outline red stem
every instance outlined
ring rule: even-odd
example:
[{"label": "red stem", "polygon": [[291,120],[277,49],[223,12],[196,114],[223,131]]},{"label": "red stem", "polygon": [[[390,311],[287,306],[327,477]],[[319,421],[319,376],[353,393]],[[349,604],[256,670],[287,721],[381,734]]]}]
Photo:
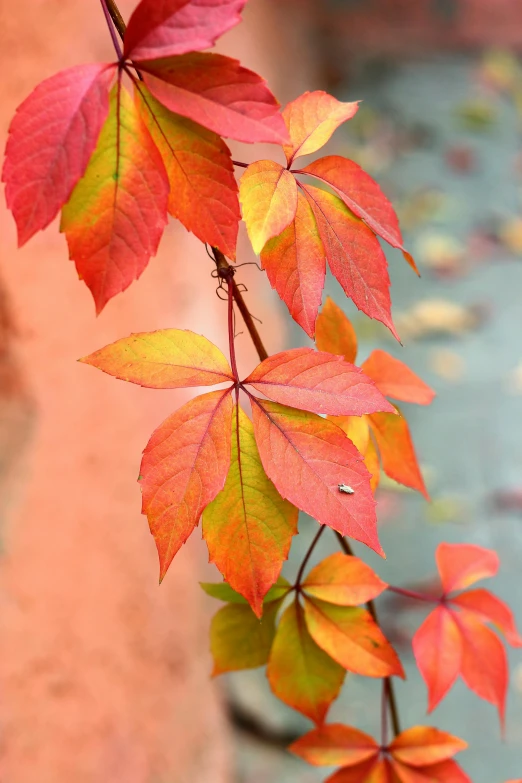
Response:
[{"label": "red stem", "polygon": [[236,382],[236,385],[239,384],[239,378],[236,360],[235,348],[234,321],[234,314],[233,309],[234,301],[233,280],[232,278],[227,281],[228,291],[228,322],[229,344],[230,358],[232,371]]},{"label": "red stem", "polygon": [[102,9],[108,26],[112,41],[114,47],[120,64],[123,62],[123,53],[113,23],[113,18],[110,12],[107,4],[107,0],[101,0]]},{"label": "red stem", "polygon": [[321,525],[318,531],[310,545],[301,564],[299,571],[297,575],[295,587],[298,592],[304,572],[307,564],[315,548],[325,529],[325,525]]},{"label": "red stem", "polygon": [[434,603],[439,603],[441,599],[437,597],[427,595],[414,591],[403,588],[390,585],[386,588],[390,591],[408,598],[425,602]]}]

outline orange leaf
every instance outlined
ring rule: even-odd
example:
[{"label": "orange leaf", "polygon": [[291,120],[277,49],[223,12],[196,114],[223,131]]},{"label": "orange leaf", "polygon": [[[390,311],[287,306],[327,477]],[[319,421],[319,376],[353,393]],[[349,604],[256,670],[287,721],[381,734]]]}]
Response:
[{"label": "orange leaf", "polygon": [[233,375],[227,360],[220,350],[205,337],[186,330],[166,329],[153,332],[136,333],[127,338],[123,338],[79,360],[93,366],[114,377],[146,387],[163,389],[213,385],[228,381],[233,381]]},{"label": "orange leaf", "polygon": [[418,464],[407,421],[400,415],[392,415],[388,413],[376,413],[368,417],[372,431],[375,437],[381,458],[383,469],[388,476],[398,482],[422,493],[426,499],[430,499]]},{"label": "orange leaf", "polygon": [[142,512],[147,515],[151,532],[155,539],[160,561],[160,579],[164,577],[175,554],[186,541],[197,524],[204,509],[216,496],[224,486],[230,462],[232,399],[230,391],[216,391],[195,398],[171,415],[153,434],[144,452],[140,470],[140,480],[143,497]]},{"label": "orange leaf", "polygon": [[239,194],[243,216],[251,243],[256,255],[261,252],[267,241],[278,235],[287,228],[296,216],[297,204],[297,184],[293,175],[280,164],[267,160],[261,160],[249,165],[242,176],[240,182]]},{"label": "orange leaf", "polygon": [[311,731],[290,745],[288,750],[303,759],[309,764],[317,766],[354,766],[377,756],[380,747],[372,737],[357,729],[340,724],[328,724]]},{"label": "orange leaf", "polygon": [[358,109],[358,102],[342,103],[324,91],[306,92],[287,105],[282,114],[289,132],[290,144],[283,145],[289,167],[295,158],[313,153],[322,147],[330,138],[334,132],[340,125],[354,116]]},{"label": "orange leaf", "polygon": [[380,481],[380,463],[377,451],[372,439],[370,437],[364,457],[365,464],[371,476],[370,484],[373,493],[375,493]]},{"label": "orange leaf", "polygon": [[369,420],[367,416],[330,416],[328,419],[341,428],[352,442],[360,453],[364,456],[369,446],[370,438]]},{"label": "orange leaf", "polygon": [[496,575],[499,564],[497,552],[476,545],[468,544],[457,544],[441,543],[438,547],[436,553],[436,560],[445,593],[449,593],[466,588],[478,581]]},{"label": "orange leaf", "polygon": [[321,301],[326,271],[326,257],[313,212],[305,197],[298,190],[297,209],[294,219],[282,233],[268,241],[261,252],[261,262],[266,272],[271,285],[277,292],[288,308],[293,318],[313,340],[315,331],[317,314]]},{"label": "orange leaf", "polygon": [[[282,496],[317,520],[321,524],[326,524],[344,535],[348,535],[366,544],[382,555],[382,549],[378,540],[375,512],[375,502],[369,485],[369,475],[362,461],[362,457],[340,429],[330,422],[315,414],[303,412],[271,402],[254,399],[252,409],[256,439],[264,469]],[[351,494],[346,494],[339,489],[339,484],[346,484],[355,491]]]},{"label": "orange leaf", "polygon": [[307,594],[330,603],[346,606],[356,606],[369,601],[381,594],[387,587],[386,583],[382,581],[368,565],[358,558],[338,552],[329,556],[311,570],[302,585]]},{"label": "orange leaf", "polygon": [[515,624],[512,612],[506,604],[487,590],[480,588],[459,595],[451,599],[451,603],[456,605],[467,612],[470,612],[479,617],[483,620],[492,622],[504,633],[508,642],[515,647],[522,647],[522,639],[518,633]]},{"label": "orange leaf", "polygon": [[338,606],[315,599],[305,599],[305,616],[308,629],[315,642],[329,655],[348,671],[371,677],[387,677],[393,675],[404,677],[403,668],[394,650],[368,612],[364,609]]},{"label": "orange leaf", "polygon": [[471,783],[470,779],[455,761],[449,760],[419,769],[404,765],[394,759],[391,763],[394,772],[397,776],[397,780],[401,783]]},{"label": "orange leaf", "polygon": [[275,635],[275,628],[276,616],[280,608],[282,600],[278,600],[265,605],[262,618],[258,618],[249,606],[237,604],[229,604],[221,608],[213,617],[210,630],[210,647],[214,663],[212,675],[216,676],[225,672],[256,668],[265,665],[268,659]]},{"label": "orange leaf", "polygon": [[462,654],[462,641],[458,626],[453,618],[452,613],[443,606],[439,606],[429,615],[416,632],[413,639],[413,649],[419,670],[428,688],[429,700],[428,712],[432,711],[442,699],[457,679],[460,670]]},{"label": "orange leaf", "polygon": [[431,727],[416,726],[403,732],[395,738],[389,746],[390,751],[396,760],[410,766],[421,767],[433,765],[451,758],[458,752],[468,747],[466,742],[450,734]]},{"label": "orange leaf", "polygon": [[339,306],[328,296],[317,319],[316,328],[316,345],[319,350],[338,355],[342,355],[347,362],[354,363],[357,355],[357,336],[351,323]]},{"label": "orange leaf", "polygon": [[391,315],[391,304],[389,292],[390,283],[388,274],[386,257],[375,234],[359,218],[355,217],[338,197],[317,188],[306,185],[301,185],[312,207],[331,271],[337,279],[345,292],[359,309],[369,316],[383,322],[397,338]]},{"label": "orange leaf", "polygon": [[339,156],[328,156],[315,161],[302,170],[302,173],[314,176],[330,185],[339,195],[350,210],[358,217],[363,220],[370,229],[392,246],[401,250],[410,266],[418,273],[417,267],[412,257],[403,247],[401,234],[397,217],[393,207],[376,182],[354,162]]},{"label": "orange leaf", "polygon": [[397,783],[397,778],[394,777],[389,760],[385,758],[377,761],[371,760],[363,763],[354,767],[345,767],[340,769],[327,779],[324,783]]},{"label": "orange leaf", "polygon": [[426,384],[411,370],[404,363],[381,350],[374,350],[360,367],[375,383],[381,392],[386,396],[392,397],[405,402],[427,405],[431,403],[435,395],[432,389]]},{"label": "orange leaf", "polygon": [[293,601],[283,614],[279,624],[268,662],[267,675],[270,686],[274,694],[285,703],[308,717],[316,723],[322,723],[332,702],[337,698],[345,676],[345,670],[318,647],[307,630],[302,608],[298,602]]},{"label": "orange leaf", "polygon": [[276,402],[302,410],[307,410],[320,414],[343,415],[360,415],[377,411],[391,411],[393,416],[395,410],[360,369],[344,361],[341,357],[304,347],[285,351],[271,356],[258,365],[255,369],[244,381]]}]

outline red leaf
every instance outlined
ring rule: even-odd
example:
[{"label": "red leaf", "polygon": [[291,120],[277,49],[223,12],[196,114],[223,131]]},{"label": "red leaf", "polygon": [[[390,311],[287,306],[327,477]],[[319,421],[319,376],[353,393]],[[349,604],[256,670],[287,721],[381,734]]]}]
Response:
[{"label": "red leaf", "polygon": [[19,246],[23,245],[38,231],[49,225],[69,198],[77,183],[84,174],[109,111],[109,86],[116,67],[103,64],[77,66],[61,72],[42,82],[18,108],[10,126],[2,177],[6,185],[6,199],[17,225]]},{"label": "red leaf", "polygon": [[400,415],[392,415],[388,413],[377,413],[367,417],[376,440],[382,462],[383,469],[388,476],[398,482],[420,492],[429,501],[429,496],[417,460],[407,421]]},{"label": "red leaf", "polygon": [[[282,496],[323,524],[328,525],[342,534],[350,536],[368,545],[379,554],[383,553],[378,538],[375,513],[375,502],[370,488],[368,472],[362,462],[362,457],[341,430],[329,421],[311,413],[306,413],[268,401],[254,400],[252,409],[256,439],[265,471]],[[353,494],[346,494],[338,489],[343,482],[354,490]]]},{"label": "red leaf", "polygon": [[295,218],[297,206],[297,184],[293,175],[280,164],[270,160],[261,160],[249,165],[241,177],[239,192],[243,216],[251,243],[255,253],[259,254],[267,242],[285,230]]},{"label": "red leaf", "polygon": [[462,654],[462,642],[460,633],[452,614],[444,606],[439,606],[430,614],[416,632],[413,639],[413,651],[421,674],[428,688],[429,700],[428,712],[432,711],[442,699],[457,679],[460,670]]},{"label": "red leaf", "polygon": [[389,750],[397,761],[410,766],[419,767],[434,765],[452,758],[456,753],[467,748],[467,743],[459,738],[432,727],[416,726],[403,732],[394,739],[389,746]]},{"label": "red leaf", "polygon": [[74,260],[79,275],[87,284],[94,298],[98,314],[112,297],[126,289],[143,271],[151,258],[156,252],[167,221],[168,179],[160,154],[129,95],[121,86],[117,85],[111,94],[109,115],[99,137],[97,146],[83,177],[78,183],[62,212],[61,231],[65,233],[69,247],[70,258]]},{"label": "red leaf", "polygon": [[134,60],[149,60],[197,51],[212,47],[217,38],[241,21],[240,14],[247,0],[141,0],[129,21],[124,40],[124,57]]},{"label": "red leaf", "polygon": [[361,365],[361,369],[369,376],[384,395],[406,402],[415,403],[422,405],[427,405],[431,403],[435,395],[432,389],[426,384],[412,371],[404,363],[381,350],[374,350],[365,362]]},{"label": "red leaf", "polygon": [[322,414],[341,415],[360,415],[380,410],[395,411],[360,369],[344,361],[341,357],[307,348],[296,348],[276,354],[263,361],[244,381],[274,401],[300,409]]},{"label": "red leaf", "polygon": [[322,726],[311,731],[290,745],[288,750],[312,765],[319,766],[354,766],[377,756],[380,747],[372,737],[355,728],[339,724],[331,724]]},{"label": "red leaf", "polygon": [[398,340],[391,316],[391,304],[389,292],[390,283],[387,268],[387,262],[379,242],[374,233],[363,222],[353,215],[338,197],[314,187],[301,185],[313,210],[331,270],[347,295],[361,311],[385,324]]},{"label": "red leaf", "polygon": [[397,776],[397,780],[401,783],[471,783],[470,778],[466,775],[455,761],[449,760],[419,769],[406,766],[394,760],[391,763],[394,771]]},{"label": "red leaf", "polygon": [[374,599],[388,587],[365,562],[356,557],[337,552],[329,556],[312,569],[302,584],[306,594],[334,604],[349,606],[356,606]]},{"label": "red leaf", "polygon": [[140,470],[140,480],[143,497],[142,512],[147,515],[151,532],[155,539],[160,561],[160,580],[164,577],[175,554],[186,541],[197,524],[204,509],[223,488],[230,463],[232,400],[229,390],[212,392],[195,398],[171,415],[153,434],[144,452]]},{"label": "red leaf", "polygon": [[298,190],[297,199],[297,209],[294,220],[290,224],[280,235],[270,240],[261,251],[261,262],[266,272],[271,285],[277,292],[288,308],[292,317],[313,340],[318,310],[321,302],[326,270],[326,260],[323,246],[312,209],[303,195]]},{"label": "red leaf", "polygon": [[340,196],[346,205],[354,214],[365,222],[369,228],[392,246],[401,250],[410,266],[418,273],[415,263],[412,257],[403,247],[401,234],[395,210],[378,185],[362,168],[352,161],[339,156],[327,156],[311,163],[301,173],[313,175],[330,185]]},{"label": "red leaf", "polygon": [[149,90],[162,104],[172,111],[186,117],[223,136],[250,143],[259,142],[283,143],[287,136],[286,128],[279,112],[279,105],[262,78],[251,71],[241,67],[238,61],[220,55],[208,53],[192,53],[161,61],[153,61],[140,65],[140,69],[147,72],[144,77]]},{"label": "red leaf", "polygon": [[476,615],[483,620],[493,622],[504,634],[508,642],[515,647],[522,647],[522,639],[518,633],[515,624],[512,612],[506,604],[487,590],[480,588],[459,595],[451,599],[451,603],[456,605],[460,608]]},{"label": "red leaf", "polygon": [[397,783],[397,779],[393,775],[389,760],[385,758],[377,761],[371,760],[363,763],[354,767],[345,767],[340,769],[327,779],[324,783]]},{"label": "red leaf", "polygon": [[436,553],[436,560],[445,593],[449,593],[466,588],[482,579],[494,576],[498,572],[499,560],[495,551],[471,544],[457,544],[441,543],[438,547]]},{"label": "red leaf", "polygon": [[338,355],[342,355],[347,362],[354,363],[357,355],[357,336],[351,323],[339,306],[328,296],[324,306],[318,317],[316,327],[316,345],[319,350]]}]

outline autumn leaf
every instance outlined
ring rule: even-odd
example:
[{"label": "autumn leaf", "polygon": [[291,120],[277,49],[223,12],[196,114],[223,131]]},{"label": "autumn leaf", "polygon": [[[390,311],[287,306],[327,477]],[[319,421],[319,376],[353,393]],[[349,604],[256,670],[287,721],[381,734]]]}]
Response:
[{"label": "autumn leaf", "polygon": [[236,406],[232,418],[231,463],[224,488],[203,512],[203,534],[209,550],[210,560],[215,563],[231,587],[246,598],[257,616],[261,616],[264,596],[277,580],[283,561],[287,559],[293,535],[297,533],[298,510],[282,498],[264,472],[255,441],[252,424],[240,407]]},{"label": "autumn leaf", "polygon": [[416,726],[404,731],[391,742],[389,749],[395,760],[407,765],[415,767],[429,766],[450,759],[459,752],[467,748],[467,743],[459,738],[432,727]]},{"label": "autumn leaf", "polygon": [[205,337],[186,330],[166,329],[153,332],[137,333],[109,345],[80,360],[84,363],[91,365],[114,377],[146,387],[162,389],[212,385],[233,380],[233,375],[227,360],[220,350]]},{"label": "autumn leaf", "polygon": [[289,350],[276,354],[263,361],[243,382],[250,385],[274,401],[302,410],[307,410],[321,414],[358,415],[380,411],[395,411],[373,384],[358,368],[346,362],[340,357],[303,347]]},{"label": "autumn leaf", "polygon": [[144,76],[145,84],[158,101],[171,111],[186,117],[220,135],[249,143],[259,142],[284,143],[287,138],[286,127],[279,111],[279,105],[262,78],[253,72],[242,67],[238,61],[218,54],[195,52],[170,58],[140,62],[139,67]]},{"label": "autumn leaf", "polygon": [[397,783],[393,779],[389,761],[387,758],[378,760],[371,760],[352,767],[343,767],[332,775],[328,777],[325,783]]},{"label": "autumn leaf", "polygon": [[301,586],[307,595],[335,604],[343,606],[356,606],[374,599],[384,591],[387,586],[366,563],[358,558],[339,552],[327,557],[311,570]]},{"label": "autumn leaf", "polygon": [[400,415],[392,415],[388,413],[375,413],[367,418],[376,441],[382,463],[383,469],[388,476],[402,484],[420,492],[429,501],[430,499],[418,463],[407,421]]},{"label": "autumn leaf", "polygon": [[379,746],[371,736],[357,729],[340,724],[327,724],[313,730],[290,745],[288,750],[312,765],[317,766],[354,766],[377,756],[379,752]]},{"label": "autumn leaf", "polygon": [[429,406],[435,396],[434,391],[426,384],[406,365],[383,350],[375,350],[360,367],[374,382],[383,395],[406,402]]},{"label": "autumn leaf", "polygon": [[390,781],[397,780],[401,783],[471,783],[470,779],[458,765],[455,761],[450,760],[433,765],[423,767],[420,769],[406,766],[397,761],[393,760],[391,766],[395,777],[390,779]]},{"label": "autumn leaf", "polygon": [[356,359],[358,350],[356,333],[351,323],[339,306],[328,296],[317,319],[316,328],[316,345],[319,350],[343,356],[346,361],[353,364]]},{"label": "autumn leaf", "polygon": [[522,647],[522,639],[518,633],[515,624],[512,612],[506,604],[487,590],[483,589],[477,589],[462,593],[451,599],[451,605],[455,606],[469,613],[481,618],[483,622],[491,622],[505,635],[508,642],[515,647]]},{"label": "autumn leaf", "polygon": [[96,147],[83,177],[76,186],[62,212],[61,231],[66,235],[71,260],[75,262],[78,273],[88,286],[94,298],[98,314],[112,297],[124,290],[139,277],[157,250],[167,219],[168,179],[161,157],[133,102],[124,88],[118,83],[111,92],[109,115],[103,127]]},{"label": "autumn leaf", "polygon": [[130,18],[124,38],[124,57],[134,60],[149,60],[192,52],[212,47],[218,37],[240,22],[240,14],[247,0],[141,0]]},{"label": "autumn leaf", "polygon": [[290,144],[283,144],[289,168],[295,158],[313,153],[322,147],[330,138],[334,132],[340,125],[354,116],[358,109],[358,102],[344,103],[340,102],[332,96],[323,91],[306,92],[287,105],[282,114],[289,132]]},{"label": "autumn leaf", "polygon": [[[206,583],[200,582],[200,585],[207,595],[218,600],[229,603],[236,603],[246,605],[248,604],[247,599],[233,589],[230,585],[225,582],[219,583]],[[291,589],[291,585],[285,578],[280,576],[273,587],[266,594],[263,601],[264,604],[284,598]]]},{"label": "autumn leaf", "polygon": [[[365,543],[382,555],[376,528],[375,505],[369,483],[369,475],[362,461],[362,457],[340,429],[330,422],[315,414],[303,412],[268,401],[253,400],[253,417],[256,441],[265,471],[283,497],[305,512],[343,535],[347,535]],[[339,486],[343,482],[354,490],[353,495],[340,492]]]},{"label": "autumn leaf", "polygon": [[297,206],[297,183],[292,174],[281,165],[269,160],[261,160],[249,165],[242,176],[240,182],[239,194],[243,217],[254,252],[259,254],[268,240],[281,233],[295,218]]},{"label": "autumn leaf", "polygon": [[240,215],[237,186],[229,149],[218,135],[184,117],[169,111],[152,96],[143,84],[137,83],[136,88],[136,99],[140,115],[161,154],[169,178],[170,190],[168,209],[170,214],[177,219],[203,242],[215,246],[231,259],[235,259],[237,237]]},{"label": "autumn leaf", "polygon": [[438,606],[425,620],[415,634],[412,642],[414,655],[421,674],[428,688],[428,712],[432,711],[444,697],[457,679],[460,669],[462,653],[462,642],[460,632],[451,613],[443,606]]},{"label": "autumn leaf", "polygon": [[197,524],[204,509],[223,488],[230,464],[232,401],[230,390],[212,392],[195,398],[174,413],[154,432],[145,449],[140,469],[140,482],[143,496],[142,513],[146,514],[156,543],[160,562],[160,580],[164,577],[175,554],[186,541]]},{"label": "autumn leaf", "polygon": [[78,66],[62,71],[40,83],[24,102],[19,106],[10,126],[2,177],[6,185],[6,201],[13,214],[18,230],[18,242],[21,247],[38,231],[47,227],[70,197],[73,190],[85,171],[109,112],[109,86],[115,72],[115,66],[101,64]]},{"label": "autumn leaf", "polygon": [[267,669],[267,676],[272,691],[281,701],[305,715],[316,723],[322,723],[332,702],[337,698],[345,677],[345,670],[318,647],[311,637],[307,629],[302,608],[296,600],[283,612],[270,654]]},{"label": "autumn leaf", "polygon": [[449,593],[466,588],[478,581],[496,575],[499,564],[498,556],[495,551],[471,544],[452,544],[442,543],[437,548],[436,557],[437,566],[445,592]]}]

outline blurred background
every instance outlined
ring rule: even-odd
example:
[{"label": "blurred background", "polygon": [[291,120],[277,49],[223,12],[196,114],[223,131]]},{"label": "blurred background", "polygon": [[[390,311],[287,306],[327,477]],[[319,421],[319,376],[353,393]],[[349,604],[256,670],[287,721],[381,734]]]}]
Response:
[{"label": "blurred background", "polygon": [[[128,388],[76,364],[75,359],[132,331],[179,325],[209,334],[225,347],[224,316],[203,250],[181,227],[170,226],[160,252],[138,284],[110,304],[98,320],[55,226],[18,252],[12,221],[3,204],[0,209],[0,494],[2,557],[0,564],[0,773],[5,783],[319,783],[327,774],[288,756],[285,745],[312,725],[272,697],[262,670],[209,680],[208,625],[216,605],[199,591],[197,580],[214,578],[196,534],[176,560],[159,590],[155,550],[142,516],[136,480],[140,453],[152,429],[184,399],[180,394]],[[404,405],[433,503],[388,482],[378,491],[381,538],[389,560],[363,555],[387,582],[415,587],[434,576],[434,551],[440,540],[472,542],[498,550],[503,566],[491,589],[510,603],[522,625],[522,437],[522,6],[518,0],[249,0],[243,25],[225,36],[219,47],[265,75],[283,103],[307,89],[325,89],[341,100],[363,100],[358,115],[335,134],[326,151],[353,158],[378,180],[399,211],[407,247],[413,252],[423,276],[418,280],[397,252],[389,250],[394,320],[405,347],[396,344],[383,327],[358,313],[331,278],[326,289],[357,326],[361,359],[380,346],[409,364],[438,394],[430,409]],[[385,630],[404,658],[409,679],[397,687],[402,726],[430,723],[456,733],[471,744],[459,760],[475,783],[499,783],[522,775],[522,659],[512,652],[505,740],[494,709],[458,683],[433,715],[426,718],[426,690],[411,658],[411,636],[425,615],[400,600],[379,599]],[[112,56],[98,3],[52,0],[0,0],[2,82],[0,108],[2,146],[13,110],[40,79],[73,64]],[[269,351],[307,343],[254,267],[240,270]],[[380,696],[377,684],[351,676],[329,717],[374,733],[379,725]],[[304,517],[285,573],[292,578],[315,529]],[[244,147],[236,154],[248,161],[278,152]],[[243,363],[255,362],[246,334],[237,340]],[[315,562],[336,548],[325,534]],[[127,0],[120,8],[127,17],[136,3]],[[249,257],[244,240],[240,258]]]}]

